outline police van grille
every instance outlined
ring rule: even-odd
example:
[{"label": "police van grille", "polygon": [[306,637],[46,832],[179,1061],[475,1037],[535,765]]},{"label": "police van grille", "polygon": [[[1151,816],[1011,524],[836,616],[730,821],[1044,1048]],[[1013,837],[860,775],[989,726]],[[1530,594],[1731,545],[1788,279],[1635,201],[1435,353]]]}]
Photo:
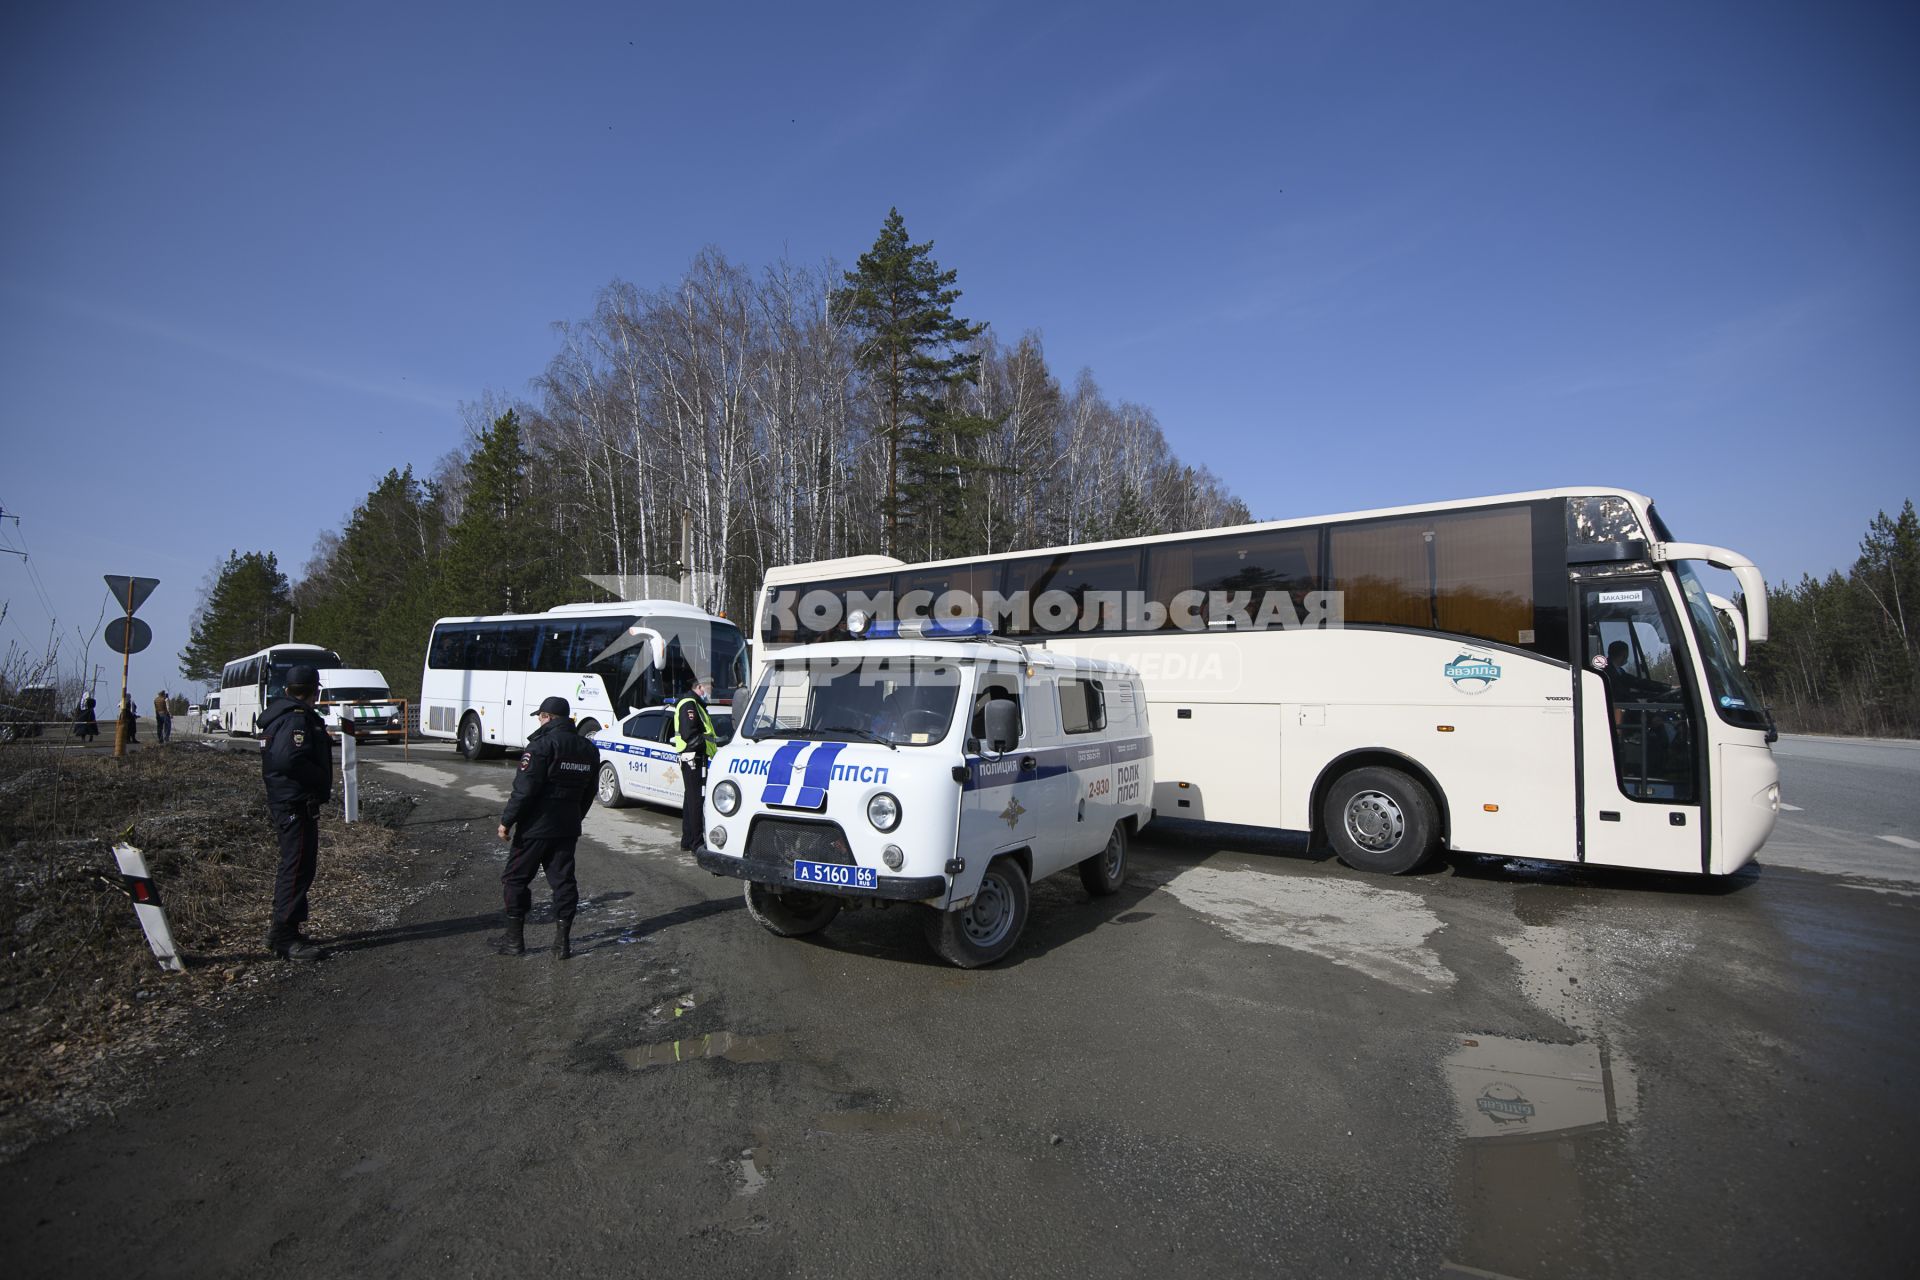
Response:
[{"label": "police van grille", "polygon": [[840,826],[835,823],[809,822],[761,816],[751,826],[745,851],[747,856],[790,863],[796,859],[854,865],[850,847]]}]

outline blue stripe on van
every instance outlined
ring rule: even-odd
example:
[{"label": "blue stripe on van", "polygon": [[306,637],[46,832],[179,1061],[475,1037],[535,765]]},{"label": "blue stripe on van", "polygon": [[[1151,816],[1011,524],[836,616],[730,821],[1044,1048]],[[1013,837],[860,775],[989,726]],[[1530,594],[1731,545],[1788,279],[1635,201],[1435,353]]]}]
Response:
[{"label": "blue stripe on van", "polygon": [[813,810],[824,809],[827,798],[827,788],[832,776],[832,769],[838,757],[848,744],[840,742],[824,742],[819,744],[808,758],[802,784],[791,802],[791,806]]},{"label": "blue stripe on van", "polygon": [[[1104,767],[1117,761],[1131,761],[1150,758],[1153,754],[1151,738],[1139,738],[1111,742],[1024,751],[1015,750],[990,760],[976,754],[967,756],[970,776],[962,788],[966,791],[983,790]],[[1020,769],[1020,761],[1028,756],[1036,760],[1036,768],[1029,770]]]},{"label": "blue stripe on van", "polygon": [[782,745],[775,753],[769,762],[768,781],[761,798],[761,805],[784,805],[795,764],[799,756],[810,744],[804,741],[790,741]]}]

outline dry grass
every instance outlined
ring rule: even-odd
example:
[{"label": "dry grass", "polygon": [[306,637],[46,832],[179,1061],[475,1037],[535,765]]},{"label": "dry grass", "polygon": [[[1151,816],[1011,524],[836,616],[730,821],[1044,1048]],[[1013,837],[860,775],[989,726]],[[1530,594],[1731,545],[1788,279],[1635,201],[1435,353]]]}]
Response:
[{"label": "dry grass", "polygon": [[[0,1154],[18,1149],[35,1136],[112,1108],[135,1091],[142,1071],[158,1048],[183,1043],[198,1014],[242,997],[285,972],[263,949],[278,851],[266,811],[257,755],[183,741],[114,759],[109,753],[28,742],[0,746],[0,1118]],[[340,823],[337,809],[321,818],[320,864],[309,931],[320,938],[381,922],[392,906],[403,854],[390,826],[412,802],[362,778],[363,823]],[[182,975],[160,971],[120,882],[110,846],[121,837],[143,850],[189,970]]]}]

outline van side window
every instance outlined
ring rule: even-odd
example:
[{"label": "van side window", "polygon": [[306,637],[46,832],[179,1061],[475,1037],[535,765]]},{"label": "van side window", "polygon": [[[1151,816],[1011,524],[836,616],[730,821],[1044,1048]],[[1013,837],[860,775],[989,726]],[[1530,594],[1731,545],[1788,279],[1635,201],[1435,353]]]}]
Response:
[{"label": "van side window", "polygon": [[1058,681],[1063,730],[1067,734],[1089,733],[1104,729],[1106,722],[1104,691],[1101,682],[1097,680],[1063,677]]}]

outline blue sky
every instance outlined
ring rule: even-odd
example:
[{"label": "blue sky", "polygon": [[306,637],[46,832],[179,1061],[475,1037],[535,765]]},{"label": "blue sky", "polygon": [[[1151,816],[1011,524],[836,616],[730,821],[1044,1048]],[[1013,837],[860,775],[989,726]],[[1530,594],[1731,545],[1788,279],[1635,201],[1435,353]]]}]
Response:
[{"label": "blue sky", "polygon": [[[293,572],[388,466],[428,468],[460,440],[459,401],[524,391],[556,349],[551,322],[582,316],[610,278],[660,285],[710,244],[741,263],[853,261],[895,204],[965,290],[960,311],[1011,338],[1036,329],[1063,380],[1089,367],[1110,396],[1152,407],[1180,453],[1225,475],[1258,516],[1275,518],[1563,484],[1619,484],[1654,494],[1678,535],[1744,549],[1777,581],[1850,563],[1866,520],[1920,490],[1920,16],[1891,4],[1359,4],[956,6],[926,18],[892,5],[11,5],[1,17],[0,377],[5,403],[0,539],[27,548],[64,634],[94,621],[107,571],[157,576],[154,650],[134,660],[137,692],[170,685],[198,587],[229,548],[273,550]],[[7,638],[44,640],[50,610],[18,558],[0,555]]]}]

